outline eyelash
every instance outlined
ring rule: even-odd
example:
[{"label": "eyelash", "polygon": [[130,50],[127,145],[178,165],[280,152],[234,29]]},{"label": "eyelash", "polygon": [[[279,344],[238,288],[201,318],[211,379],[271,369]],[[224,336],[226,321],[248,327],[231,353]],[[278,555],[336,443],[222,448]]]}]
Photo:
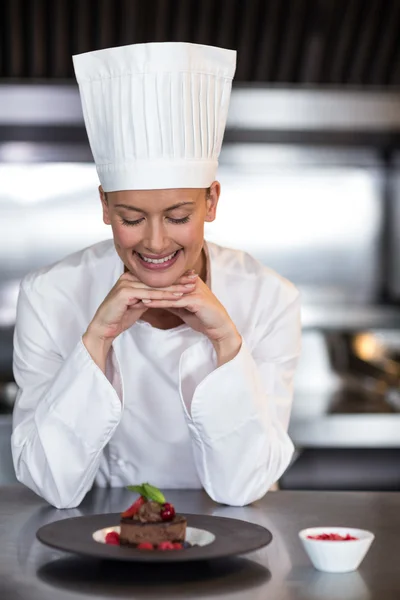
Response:
[{"label": "eyelash", "polygon": [[[181,219],[178,219],[168,218],[169,222],[173,224],[184,224],[189,222],[190,218],[189,216],[188,216]],[[136,220],[134,221],[130,221],[123,218],[121,218],[123,224],[127,226],[136,226],[140,224],[143,220],[143,219]]]}]

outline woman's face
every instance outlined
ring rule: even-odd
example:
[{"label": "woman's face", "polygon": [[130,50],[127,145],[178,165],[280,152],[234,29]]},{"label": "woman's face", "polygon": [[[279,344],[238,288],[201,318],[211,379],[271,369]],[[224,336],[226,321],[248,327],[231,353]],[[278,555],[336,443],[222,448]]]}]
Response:
[{"label": "woman's face", "polygon": [[214,221],[215,215],[221,187],[217,181],[211,185],[208,197],[205,189],[186,188],[157,190],[140,190],[109,192],[106,196],[100,186],[100,194],[102,202],[104,222],[112,227],[116,250],[128,270],[144,283],[152,287],[163,287],[171,285],[189,269],[194,269],[198,272],[202,265],[201,254],[204,236],[204,223]]}]

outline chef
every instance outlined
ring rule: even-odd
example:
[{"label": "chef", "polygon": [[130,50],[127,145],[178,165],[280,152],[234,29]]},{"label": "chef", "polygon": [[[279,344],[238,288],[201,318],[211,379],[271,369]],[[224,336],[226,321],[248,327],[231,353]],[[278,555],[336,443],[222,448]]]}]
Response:
[{"label": "chef", "polygon": [[[300,347],[299,294],[294,286],[247,254],[204,242],[204,223],[214,221],[221,188],[215,175],[226,121],[236,58],[235,51],[184,43],[150,43],[100,50],[73,57],[85,123],[101,186],[99,190],[104,222],[111,226],[113,239],[92,246],[27,276],[21,283],[14,342],[14,375],[19,389],[13,416],[12,452],[17,479],[58,508],[76,508],[94,483],[99,486],[122,486],[148,481],[160,488],[204,489],[216,502],[240,506],[261,498],[281,476],[291,460],[294,447],[287,433],[291,407],[293,378]],[[260,214],[249,214],[243,197],[243,219],[260,219]]]}]

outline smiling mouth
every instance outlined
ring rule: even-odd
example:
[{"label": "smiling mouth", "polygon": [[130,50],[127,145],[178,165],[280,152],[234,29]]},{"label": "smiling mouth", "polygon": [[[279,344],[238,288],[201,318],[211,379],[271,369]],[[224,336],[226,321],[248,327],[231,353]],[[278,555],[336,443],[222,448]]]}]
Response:
[{"label": "smiling mouth", "polygon": [[136,252],[136,253],[142,261],[150,265],[162,265],[166,263],[171,262],[176,256],[180,250],[176,250],[176,251],[169,255],[162,258],[149,258],[146,256],[142,256],[144,255],[139,253],[141,252]]}]

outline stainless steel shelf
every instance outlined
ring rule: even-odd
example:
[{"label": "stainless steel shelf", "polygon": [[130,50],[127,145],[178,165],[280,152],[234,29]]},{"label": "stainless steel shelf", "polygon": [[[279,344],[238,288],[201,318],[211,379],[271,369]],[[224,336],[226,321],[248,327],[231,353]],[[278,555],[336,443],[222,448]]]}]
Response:
[{"label": "stainless steel shelf", "polygon": [[[391,132],[400,130],[399,90],[384,91],[380,90],[341,90],[328,86],[317,89],[302,89],[265,86],[251,86],[235,83],[233,87],[227,124],[227,129],[264,130],[271,131],[324,131],[329,130],[357,132]],[[83,125],[82,107],[76,82],[53,84],[1,84],[0,89],[0,124],[36,125],[43,124],[61,126],[78,126]]]}]

